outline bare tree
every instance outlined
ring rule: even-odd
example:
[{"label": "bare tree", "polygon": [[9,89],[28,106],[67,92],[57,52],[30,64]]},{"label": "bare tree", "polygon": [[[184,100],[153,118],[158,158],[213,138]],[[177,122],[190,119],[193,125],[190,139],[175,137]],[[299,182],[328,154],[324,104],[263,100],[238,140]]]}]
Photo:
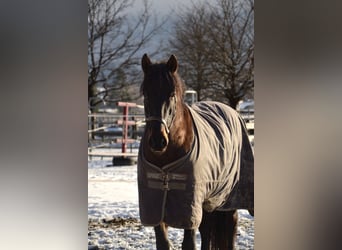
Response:
[{"label": "bare tree", "polygon": [[129,11],[135,0],[88,0],[88,100],[90,111],[93,112],[98,104],[104,101],[108,102],[113,101],[122,100],[122,93],[126,93],[126,99],[130,84],[134,84],[134,76],[136,76],[136,66],[139,62],[140,57],[137,52],[145,46],[156,33],[162,24],[157,24],[149,12],[149,3],[145,0],[142,11],[135,19]]},{"label": "bare tree", "polygon": [[209,30],[211,39],[210,46],[211,50],[208,55],[216,81],[213,86],[218,94],[217,98],[224,98],[232,108],[236,108],[237,103],[247,95],[252,95],[254,88],[254,4],[252,0],[243,0],[239,1],[227,0],[218,0],[217,5],[212,6],[210,21],[211,25]]},{"label": "bare tree", "polygon": [[187,85],[197,91],[200,99],[210,99],[219,100],[227,103],[234,108],[236,108],[237,103],[247,95],[252,96],[254,87],[254,32],[253,28],[254,20],[254,8],[252,0],[217,0],[216,4],[202,3],[198,4],[194,3],[191,7],[182,11],[175,23],[173,31],[174,34],[169,43],[179,58],[182,66],[180,69]]},{"label": "bare tree", "polygon": [[211,73],[210,66],[207,60],[207,53],[209,53],[208,43],[210,38],[209,36],[208,16],[209,18],[208,7],[204,4],[198,4],[182,10],[177,17],[172,30],[173,34],[170,34],[170,38],[169,42],[171,46],[172,50],[171,52],[176,54],[182,67],[180,67],[181,75],[185,81],[187,87],[196,90],[198,95],[198,100],[204,100],[210,98],[211,95],[209,86],[211,81],[210,77]]}]

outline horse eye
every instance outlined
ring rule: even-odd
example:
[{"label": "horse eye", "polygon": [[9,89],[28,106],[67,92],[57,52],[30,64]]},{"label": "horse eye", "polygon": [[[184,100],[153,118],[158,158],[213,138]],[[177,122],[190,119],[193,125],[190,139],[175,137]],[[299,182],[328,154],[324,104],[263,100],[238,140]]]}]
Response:
[{"label": "horse eye", "polygon": [[174,97],[175,96],[175,92],[173,92],[170,94],[170,98]]}]

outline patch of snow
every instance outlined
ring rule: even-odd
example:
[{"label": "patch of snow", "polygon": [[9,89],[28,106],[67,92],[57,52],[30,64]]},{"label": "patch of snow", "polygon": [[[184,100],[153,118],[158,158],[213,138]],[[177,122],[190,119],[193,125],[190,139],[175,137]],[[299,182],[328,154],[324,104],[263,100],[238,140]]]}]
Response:
[{"label": "patch of snow", "polygon": [[[154,231],[152,227],[145,227],[140,224],[138,203],[137,172],[137,165],[109,167],[113,163],[111,159],[104,160],[94,160],[88,161],[88,245],[95,245],[104,250],[156,249]],[[237,235],[237,249],[254,249],[254,218],[245,210],[239,210],[239,225]],[[181,242],[183,238],[183,229],[169,228],[169,238],[175,249],[181,249]],[[197,231],[197,248],[200,249],[200,235]]]}]

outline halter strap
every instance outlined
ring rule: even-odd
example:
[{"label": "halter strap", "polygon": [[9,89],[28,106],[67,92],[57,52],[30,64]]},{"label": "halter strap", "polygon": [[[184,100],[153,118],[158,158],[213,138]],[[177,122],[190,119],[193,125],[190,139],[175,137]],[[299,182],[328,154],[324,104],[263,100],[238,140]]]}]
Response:
[{"label": "halter strap", "polygon": [[146,122],[153,121],[157,121],[163,124],[165,127],[167,133],[168,135],[170,131],[169,130],[166,120],[159,117],[153,116],[149,116],[151,117],[147,117],[145,120]]},{"label": "halter strap", "polygon": [[[147,122],[152,121],[157,121],[163,124],[165,127],[167,134],[171,133],[170,132],[170,128],[172,125],[175,117],[176,111],[176,107],[175,108],[173,111],[173,113],[171,118],[172,118],[170,122],[170,123],[169,127],[165,119],[162,118],[157,116],[150,116],[145,118],[146,123]],[[173,96],[173,100],[175,104],[176,105],[177,100],[177,96]]]}]

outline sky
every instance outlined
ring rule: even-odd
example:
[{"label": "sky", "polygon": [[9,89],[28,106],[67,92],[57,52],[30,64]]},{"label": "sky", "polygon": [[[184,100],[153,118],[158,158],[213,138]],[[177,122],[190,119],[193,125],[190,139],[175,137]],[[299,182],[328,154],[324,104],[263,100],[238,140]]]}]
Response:
[{"label": "sky", "polygon": [[[157,18],[159,22],[166,19],[166,23],[163,25],[163,29],[158,32],[158,33],[142,52],[143,53],[150,53],[154,51],[157,46],[158,48],[160,44],[167,42],[169,34],[168,33],[171,27],[172,23],[172,16],[167,16],[172,12],[178,12],[186,6],[190,6],[193,2],[197,3],[203,1],[201,0],[147,0],[151,7],[150,13]],[[132,7],[132,13],[139,13],[143,8],[143,4],[144,0],[135,0],[134,4]],[[153,58],[153,60],[163,60],[166,58],[160,58],[161,55],[156,55],[156,58]],[[213,1],[215,0],[208,0]]]},{"label": "sky", "polygon": [[[191,0],[171,0],[173,1],[167,0],[149,0],[149,1],[151,4],[153,11],[154,11],[159,15],[165,15],[169,13],[172,9],[176,9],[181,7],[181,6],[190,4],[191,2]],[[143,6],[143,0],[135,0],[134,8],[138,10],[139,9]]]},{"label": "sky", "polygon": [[[185,7],[183,6],[191,6],[193,2],[194,3],[203,2],[214,2],[217,0],[166,0],[146,0],[151,4],[152,10],[152,11],[156,13],[159,17],[163,15],[167,15],[169,13],[173,10],[177,12],[177,11]],[[136,11],[142,8],[144,0],[135,0],[135,2],[133,7]]]}]

